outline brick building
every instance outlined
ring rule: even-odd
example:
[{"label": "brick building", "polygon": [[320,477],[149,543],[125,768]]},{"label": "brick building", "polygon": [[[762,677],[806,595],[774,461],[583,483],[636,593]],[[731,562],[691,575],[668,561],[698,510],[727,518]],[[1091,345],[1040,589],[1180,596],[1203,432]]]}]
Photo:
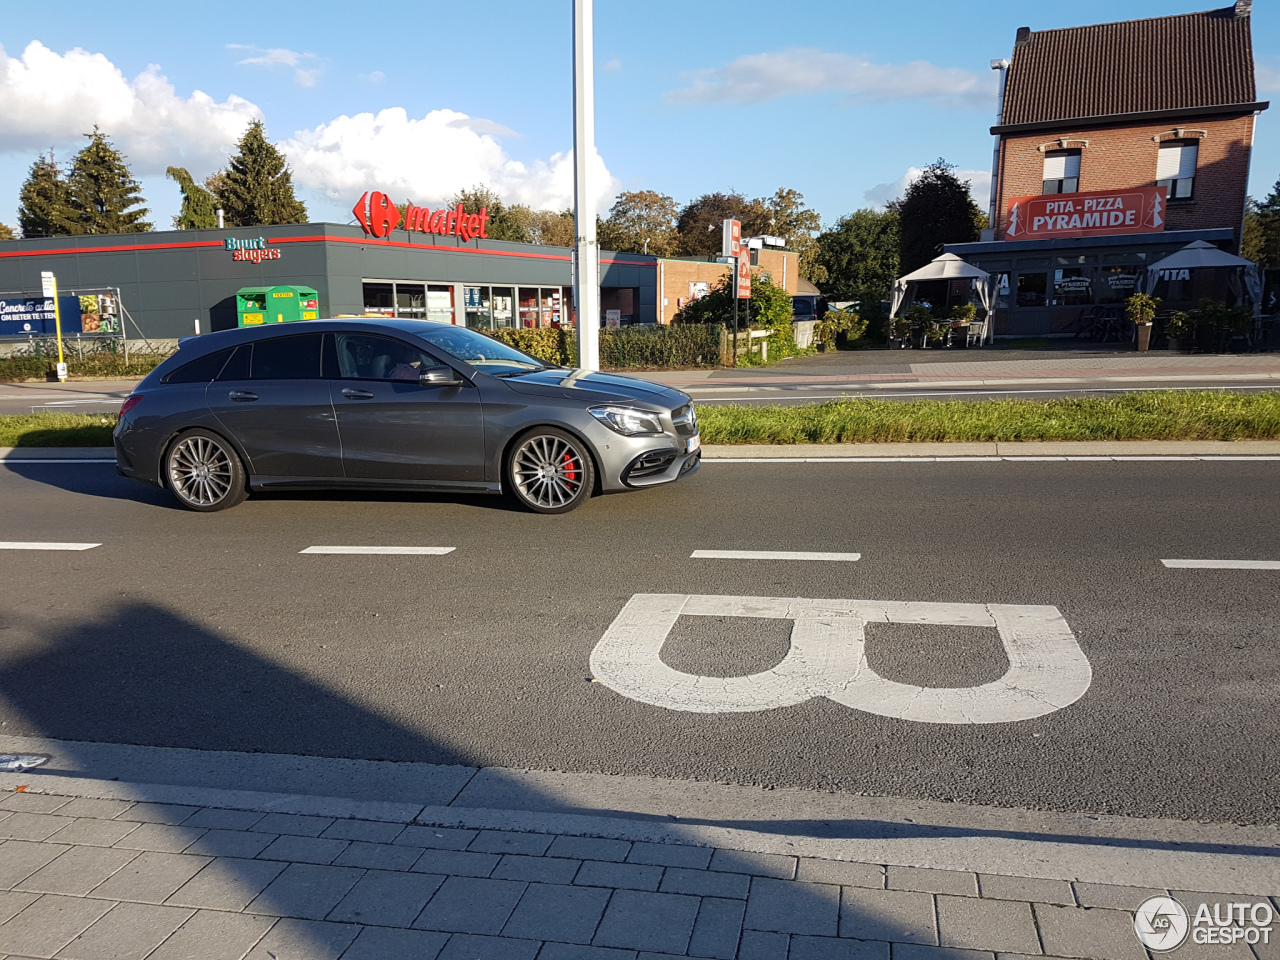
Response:
[{"label": "brick building", "polygon": [[[697,258],[659,258],[657,266],[658,307],[657,323],[669,324],[677,313],[691,300],[715,287],[731,270],[729,265]],[[792,251],[765,248],[757,249],[752,248],[752,277],[765,273],[776,284],[794,296],[800,292],[799,261],[798,254]]]},{"label": "brick building", "polygon": [[[1206,240],[1234,253],[1239,250],[1256,116],[1269,105],[1256,100],[1249,0],[1240,0],[1230,7],[1198,13],[1043,31],[1019,28],[1007,68],[999,123],[990,130],[996,138],[992,193],[992,230],[979,243],[947,245],[946,249],[1002,278],[995,322],[997,335],[1069,333],[1084,309],[1117,304],[1130,294],[1141,269],[1194,240]],[[1192,303],[1211,292],[1204,283],[1189,278],[1163,291],[1168,301]]]}]

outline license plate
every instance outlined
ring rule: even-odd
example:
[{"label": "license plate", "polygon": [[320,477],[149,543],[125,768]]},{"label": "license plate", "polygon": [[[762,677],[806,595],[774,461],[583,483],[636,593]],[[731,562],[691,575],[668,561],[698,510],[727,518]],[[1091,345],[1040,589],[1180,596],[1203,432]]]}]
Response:
[{"label": "license plate", "polygon": [[688,439],[686,446],[686,453],[692,453],[700,448],[700,436],[695,436]]}]

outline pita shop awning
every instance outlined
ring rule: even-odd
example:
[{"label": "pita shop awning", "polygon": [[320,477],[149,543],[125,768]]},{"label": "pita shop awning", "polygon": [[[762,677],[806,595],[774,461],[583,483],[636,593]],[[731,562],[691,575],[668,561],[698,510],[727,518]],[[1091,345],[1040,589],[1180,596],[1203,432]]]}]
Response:
[{"label": "pita shop awning", "polygon": [[[1255,315],[1260,313],[1263,286],[1261,273],[1257,264],[1244,258],[1230,254],[1203,240],[1193,242],[1148,267],[1144,289],[1148,293],[1154,290],[1157,282],[1162,279],[1179,279],[1177,272],[1209,268],[1225,268],[1239,270],[1243,277],[1245,300],[1253,305]],[[1233,284],[1238,296],[1240,292],[1238,285]]]},{"label": "pita shop awning", "polygon": [[896,316],[903,304],[914,301],[916,285],[920,282],[939,280],[972,279],[980,301],[987,317],[984,339],[990,340],[994,331],[992,310],[996,294],[996,279],[986,272],[968,263],[955,254],[945,253],[913,272],[897,279],[893,285],[890,316]]}]

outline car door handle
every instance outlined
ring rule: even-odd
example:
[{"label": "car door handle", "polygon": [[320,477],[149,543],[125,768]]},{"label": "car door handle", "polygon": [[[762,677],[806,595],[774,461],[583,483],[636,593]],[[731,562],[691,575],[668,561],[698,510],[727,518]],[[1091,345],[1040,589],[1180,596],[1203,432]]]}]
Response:
[{"label": "car door handle", "polygon": [[356,400],[365,400],[374,398],[374,394],[368,391],[348,388],[341,389],[341,395],[347,399]]},{"label": "car door handle", "polygon": [[249,402],[258,400],[258,396],[254,393],[247,391],[234,390],[229,392],[229,399],[238,402]]}]

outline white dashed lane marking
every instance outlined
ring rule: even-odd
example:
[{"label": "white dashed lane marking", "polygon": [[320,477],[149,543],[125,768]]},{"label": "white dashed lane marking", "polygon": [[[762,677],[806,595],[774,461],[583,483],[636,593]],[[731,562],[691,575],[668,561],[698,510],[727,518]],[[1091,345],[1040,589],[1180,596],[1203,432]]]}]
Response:
[{"label": "white dashed lane marking", "polygon": [[1161,563],[1168,568],[1183,569],[1222,569],[1245,570],[1280,570],[1280,561],[1274,560],[1212,560],[1190,559],[1162,559]]},{"label": "white dashed lane marking", "polygon": [[9,550],[75,551],[83,551],[103,545],[99,543],[52,542],[0,542],[0,549]]},{"label": "white dashed lane marking", "polygon": [[300,551],[299,554],[333,554],[356,555],[444,555],[454,551],[456,547],[404,546],[335,546],[311,546]]},{"label": "white dashed lane marking", "polygon": [[765,551],[733,550],[696,550],[690,555],[690,559],[726,559],[771,560],[830,561],[856,561],[860,559],[860,553],[816,552]]}]

